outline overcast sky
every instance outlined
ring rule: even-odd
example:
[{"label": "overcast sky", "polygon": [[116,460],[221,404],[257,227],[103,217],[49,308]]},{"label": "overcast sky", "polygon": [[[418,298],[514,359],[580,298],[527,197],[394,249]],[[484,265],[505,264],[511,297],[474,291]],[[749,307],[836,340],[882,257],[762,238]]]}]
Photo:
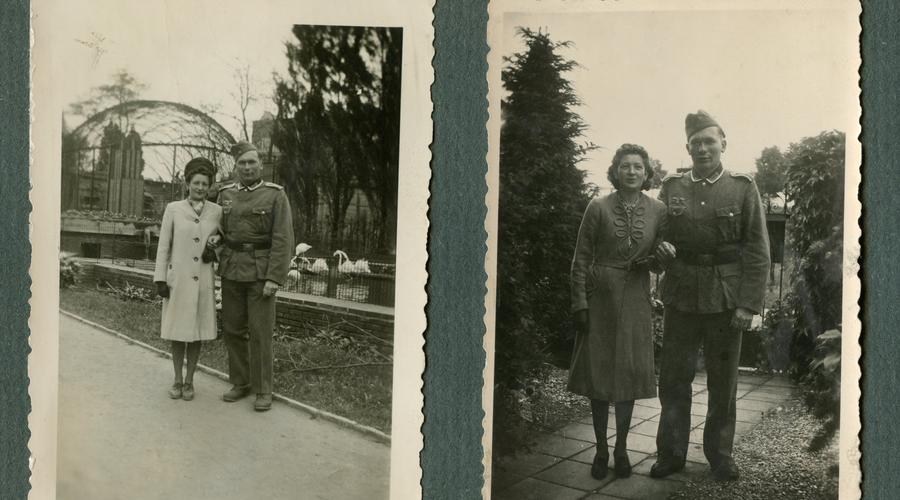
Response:
[{"label": "overcast sky", "polygon": [[582,65],[567,75],[584,104],[576,110],[589,127],[585,138],[603,147],[581,165],[589,171],[589,180],[606,186],[605,173],[616,147],[625,142],[642,144],[671,174],[676,168],[691,165],[685,149],[684,114],[703,108],[717,118],[728,136],[728,147],[723,160],[729,170],[755,172],[754,161],[765,146],[782,146],[829,129],[847,130],[848,120],[855,119],[856,67],[853,58],[858,49],[846,11],[825,10],[777,11],[618,12],[567,14],[506,14],[503,21],[503,54],[523,51],[524,45],[515,30],[520,26],[547,31],[554,41],[572,41],[575,46],[560,53]]},{"label": "overcast sky", "polygon": [[[64,102],[70,103],[88,96],[91,88],[108,83],[117,70],[124,69],[148,86],[142,98],[175,101],[195,107],[213,105],[221,107],[225,114],[237,115],[239,110],[231,93],[237,90],[232,74],[234,66],[249,63],[258,92],[271,95],[272,72],[286,73],[287,61],[284,52],[284,42],[291,39],[291,18],[271,8],[270,3],[262,2],[226,10],[220,3],[205,0],[189,2],[126,2],[115,0],[72,0],[59,3],[62,15],[54,33],[54,72],[66,82],[62,88]],[[257,119],[265,109],[275,111],[269,97],[250,107],[249,119]],[[240,136],[237,122],[222,115],[213,116],[236,137]],[[67,123],[72,129],[80,123]]]}]

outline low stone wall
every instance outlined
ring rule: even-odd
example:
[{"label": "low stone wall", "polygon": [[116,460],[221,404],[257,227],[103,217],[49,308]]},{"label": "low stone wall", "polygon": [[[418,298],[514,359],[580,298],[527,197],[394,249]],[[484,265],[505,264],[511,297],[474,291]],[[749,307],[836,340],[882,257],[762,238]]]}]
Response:
[{"label": "low stone wall", "polygon": [[[292,328],[302,333],[313,334],[323,331],[333,330],[357,336],[371,334],[386,342],[393,342],[394,316],[392,308],[288,292],[278,292],[276,315],[278,323]],[[151,271],[100,262],[82,261],[82,275],[79,281],[84,285],[88,286],[109,284],[117,288],[122,288],[129,284],[155,293]]]}]

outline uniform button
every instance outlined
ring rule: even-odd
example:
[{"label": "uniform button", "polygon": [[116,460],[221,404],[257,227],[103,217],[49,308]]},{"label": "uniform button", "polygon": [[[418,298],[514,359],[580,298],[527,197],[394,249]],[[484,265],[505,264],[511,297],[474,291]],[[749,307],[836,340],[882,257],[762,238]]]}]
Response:
[{"label": "uniform button", "polygon": [[194,221],[195,223],[199,223],[200,221],[199,219],[195,219]]},{"label": "uniform button", "polygon": [[199,258],[195,256],[193,259],[195,262],[199,260]]},{"label": "uniform button", "polygon": [[705,205],[705,201],[701,201],[700,205],[701,204],[703,206]]},{"label": "uniform button", "polygon": [[199,277],[198,276],[194,276],[193,279],[194,281],[198,281],[199,279]]},{"label": "uniform button", "polygon": [[195,237],[194,240],[195,242],[199,242],[200,240],[200,238],[199,237]]}]

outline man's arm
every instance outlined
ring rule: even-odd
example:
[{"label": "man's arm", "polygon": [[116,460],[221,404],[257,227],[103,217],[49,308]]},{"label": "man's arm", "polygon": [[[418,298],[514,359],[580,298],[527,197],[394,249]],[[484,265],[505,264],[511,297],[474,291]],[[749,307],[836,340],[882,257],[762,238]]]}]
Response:
[{"label": "man's arm", "polygon": [[736,306],[742,308],[758,314],[762,311],[770,263],[770,256],[769,243],[763,207],[755,182],[751,182],[745,190],[742,204],[743,226],[741,259],[742,267],[742,273]]},{"label": "man's arm", "polygon": [[271,246],[266,276],[266,280],[279,285],[284,282],[289,271],[294,239],[291,210],[285,191],[279,191],[276,196],[273,208],[273,224],[271,238]]}]

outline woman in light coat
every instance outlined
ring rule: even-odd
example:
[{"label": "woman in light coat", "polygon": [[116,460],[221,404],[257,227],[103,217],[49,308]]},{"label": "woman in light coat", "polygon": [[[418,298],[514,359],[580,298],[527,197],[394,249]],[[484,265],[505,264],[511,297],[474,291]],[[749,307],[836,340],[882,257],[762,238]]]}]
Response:
[{"label": "woman in light coat", "polygon": [[[194,396],[193,377],[199,357],[202,341],[215,339],[217,334],[215,310],[215,286],[211,250],[217,240],[222,211],[220,206],[206,199],[215,175],[215,167],[209,160],[197,157],[185,165],[184,177],[189,194],[187,199],[169,203],[166,207],[161,225],[154,277],[158,293],[163,299],[161,329],[161,337],[171,341],[175,376],[174,383],[169,391],[169,396],[174,399],[192,400]],[[187,361],[186,372],[182,375],[185,357]]]}]

